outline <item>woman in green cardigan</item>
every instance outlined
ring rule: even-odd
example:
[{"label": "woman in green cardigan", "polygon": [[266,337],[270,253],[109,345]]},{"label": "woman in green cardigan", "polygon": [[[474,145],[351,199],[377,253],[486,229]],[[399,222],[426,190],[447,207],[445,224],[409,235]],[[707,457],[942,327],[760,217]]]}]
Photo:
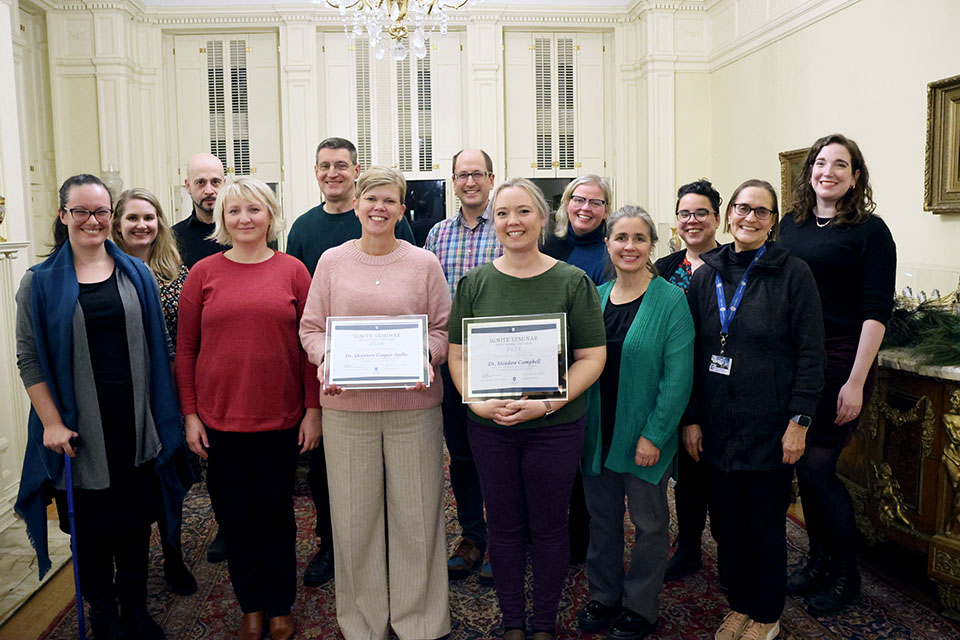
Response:
[{"label": "woman in green cardigan", "polygon": [[[645,209],[627,205],[610,216],[607,229],[607,250],[617,278],[599,287],[606,329],[608,360],[601,377],[587,392],[587,422],[582,461],[586,499],[591,518],[590,539],[586,563],[591,601],[577,615],[582,631],[596,632],[610,626],[607,637],[616,640],[639,640],[655,630],[659,613],[659,599],[669,550],[667,484],[678,447],[678,425],[691,393],[694,327],[683,291],[658,276],[650,256],[657,237],[655,226]],[[637,533],[628,573],[623,573],[624,497]]]}]

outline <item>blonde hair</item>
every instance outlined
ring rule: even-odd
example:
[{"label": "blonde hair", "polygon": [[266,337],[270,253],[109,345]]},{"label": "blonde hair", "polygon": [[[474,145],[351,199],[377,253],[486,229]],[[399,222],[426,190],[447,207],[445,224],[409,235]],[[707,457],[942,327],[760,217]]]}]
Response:
[{"label": "blonde hair", "polygon": [[568,205],[574,191],[580,186],[586,184],[595,185],[603,191],[605,203],[604,209],[605,215],[609,215],[612,209],[612,190],[608,182],[603,178],[594,174],[588,174],[571,181],[565,188],[558,208],[554,215],[555,223],[554,235],[559,238],[565,238],[568,232]]},{"label": "blonde hair", "polygon": [[139,200],[147,203],[155,209],[157,220],[157,235],[152,246],[146,264],[153,274],[159,279],[169,282],[177,279],[182,261],[172,230],[163,212],[160,202],[153,193],[144,188],[132,188],[121,193],[116,203],[111,228],[112,239],[123,252],[130,253],[125,245],[120,229],[120,225],[126,205],[132,200]]},{"label": "blonde hair", "polygon": [[527,178],[515,177],[507,180],[496,187],[491,197],[492,207],[496,208],[496,201],[502,190],[509,188],[521,188],[529,195],[543,222],[546,223],[549,216],[549,208],[542,191],[537,185]]},{"label": "blonde hair", "polygon": [[364,194],[367,190],[378,187],[388,185],[395,186],[399,191],[399,198],[401,205],[404,201],[406,196],[406,181],[404,176],[398,171],[391,168],[380,166],[371,166],[359,176],[356,187],[357,199]]},{"label": "blonde hair", "polygon": [[237,176],[220,189],[214,208],[213,215],[215,226],[214,230],[207,239],[213,240],[219,244],[232,246],[232,239],[227,230],[224,221],[224,210],[228,199],[239,199],[250,202],[258,202],[267,208],[270,218],[266,241],[271,242],[277,239],[277,233],[284,229],[284,222],[280,215],[280,206],[272,189],[265,183],[255,178],[247,176]]}]

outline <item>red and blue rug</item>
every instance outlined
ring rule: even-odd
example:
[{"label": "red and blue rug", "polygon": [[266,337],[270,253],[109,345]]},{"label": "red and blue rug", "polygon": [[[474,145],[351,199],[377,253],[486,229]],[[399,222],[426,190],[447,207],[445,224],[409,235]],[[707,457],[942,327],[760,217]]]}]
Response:
[{"label": "red and blue rug", "polygon": [[[231,588],[226,563],[212,565],[205,561],[205,553],[216,531],[204,486],[193,487],[185,505],[183,542],[185,557],[199,584],[199,592],[189,597],[176,596],[167,590],[162,575],[162,557],[155,531],[152,548],[149,584],[151,614],[162,624],[170,640],[226,640],[234,638],[241,616]],[[788,598],[782,620],[782,638],[846,640],[894,639],[898,640],[919,639],[939,640],[960,637],[960,629],[929,608],[912,601],[868,572],[863,573],[863,592],[858,604],[839,617],[816,618],[807,613],[800,598]],[[660,626],[653,639],[712,639],[727,604],[718,587],[715,544],[707,535],[703,568],[697,575],[666,585],[662,597]],[[450,584],[451,640],[480,640],[500,637],[499,616],[494,590],[480,585],[475,576]],[[320,588],[300,587],[293,612],[300,640],[342,638],[336,621],[333,582]],[[603,638],[580,633],[576,625],[576,613],[589,599],[584,567],[571,567],[560,608],[557,638]],[[313,506],[302,481],[301,494],[294,499],[299,533],[297,551],[300,574],[314,554]],[[76,611],[73,603],[59,615],[39,640],[68,640],[77,638]],[[801,528],[788,519],[787,529],[790,563],[798,563],[806,548],[806,536]],[[457,527],[451,493],[448,489],[446,510],[448,538],[451,548],[455,542]]]}]

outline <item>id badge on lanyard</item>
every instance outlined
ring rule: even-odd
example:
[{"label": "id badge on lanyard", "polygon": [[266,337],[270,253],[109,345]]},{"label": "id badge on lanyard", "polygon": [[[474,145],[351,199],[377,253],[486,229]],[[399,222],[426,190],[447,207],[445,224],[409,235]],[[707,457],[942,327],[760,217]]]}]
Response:
[{"label": "id badge on lanyard", "polygon": [[762,245],[741,278],[728,309],[724,294],[722,281],[719,273],[715,271],[715,282],[721,326],[720,337],[720,353],[711,355],[709,367],[709,372],[727,376],[731,375],[732,365],[732,357],[725,355],[726,341],[732,321],[742,300],[750,272],[753,267],[766,252],[766,245]]}]

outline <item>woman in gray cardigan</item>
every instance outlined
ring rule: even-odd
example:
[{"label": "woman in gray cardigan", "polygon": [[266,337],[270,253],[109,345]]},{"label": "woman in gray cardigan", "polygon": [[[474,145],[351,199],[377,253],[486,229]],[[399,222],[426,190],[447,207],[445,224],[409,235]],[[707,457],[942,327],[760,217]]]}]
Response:
[{"label": "woman in gray cardigan", "polygon": [[[76,560],[82,591],[90,605],[94,636],[99,640],[131,637],[154,640],[165,638],[162,628],[149,617],[146,585],[150,524],[156,519],[162,487],[168,524],[172,522],[184,494],[172,467],[172,453],[182,441],[174,395],[164,322],[155,280],[143,262],[130,258],[108,240],[113,209],[109,192],[95,175],[78,175],[67,180],[60,189],[60,206],[54,232],[56,248],[48,259],[26,272],[17,295],[17,357],[21,376],[32,406],[28,430],[28,443],[16,510],[24,518],[38,555],[41,574],[48,568],[44,509],[51,493],[56,500],[62,530],[68,531],[63,454],[73,458]],[[162,533],[170,540],[172,526]]]}]

